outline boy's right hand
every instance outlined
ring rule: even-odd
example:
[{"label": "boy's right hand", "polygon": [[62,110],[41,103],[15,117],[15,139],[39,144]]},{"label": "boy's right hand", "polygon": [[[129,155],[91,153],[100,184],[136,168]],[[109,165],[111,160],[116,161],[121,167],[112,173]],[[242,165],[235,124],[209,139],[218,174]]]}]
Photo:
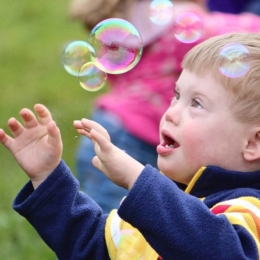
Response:
[{"label": "boy's right hand", "polygon": [[97,122],[85,119],[74,121],[74,126],[77,130],[79,134],[86,136],[93,141],[94,147],[96,154],[92,161],[94,166],[100,170],[112,181],[116,184],[127,189],[131,189],[136,180],[142,171],[144,167],[143,165],[130,156],[124,151],[120,149],[111,143],[109,135],[105,128],[104,128],[99,124]]},{"label": "boy's right hand", "polygon": [[44,106],[40,104],[36,104],[34,107],[38,117],[38,121],[37,119],[32,111],[26,108],[25,108],[20,111],[20,115],[23,121],[24,126],[18,122],[15,118],[9,118],[8,125],[10,130],[14,138],[11,137],[5,133],[3,129],[0,129],[0,141],[13,155],[17,162],[30,178],[35,189],[43,182],[58,165],[60,163],[62,152],[62,142],[59,128],[56,125],[52,118],[50,111]]}]

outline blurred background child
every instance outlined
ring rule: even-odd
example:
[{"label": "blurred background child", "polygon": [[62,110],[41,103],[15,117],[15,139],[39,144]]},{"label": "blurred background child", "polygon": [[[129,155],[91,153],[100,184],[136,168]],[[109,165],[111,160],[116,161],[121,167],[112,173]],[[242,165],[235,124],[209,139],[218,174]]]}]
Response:
[{"label": "blurred background child", "polygon": [[[108,75],[109,91],[99,96],[96,101],[96,105],[91,118],[105,127],[108,131],[113,143],[144,165],[149,163],[156,168],[157,161],[156,147],[159,141],[158,128],[161,117],[169,105],[175,83],[181,71],[181,62],[184,55],[196,44],[212,36],[232,31],[242,19],[246,19],[248,23],[239,25],[241,29],[251,31],[260,31],[260,24],[256,24],[257,17],[249,14],[241,15],[227,15],[220,13],[207,13],[204,1],[173,1],[175,14],[189,12],[197,14],[200,18],[204,28],[203,32],[199,40],[189,44],[178,41],[175,37],[173,31],[173,20],[164,26],[154,25],[149,18],[149,9],[151,1],[118,0],[104,1],[72,0],[70,8],[70,18],[79,20],[84,25],[88,32],[99,22],[105,19],[113,17],[122,18],[131,22],[138,30],[142,37],[144,45],[143,54],[138,64],[131,70],[126,73],[117,75]],[[103,209],[106,214],[113,208],[117,208],[122,198],[126,195],[126,191],[114,184],[91,164],[91,160],[95,155],[92,142],[85,137],[81,137],[76,156],[76,166],[78,178],[81,184],[81,189],[92,197]]]}]

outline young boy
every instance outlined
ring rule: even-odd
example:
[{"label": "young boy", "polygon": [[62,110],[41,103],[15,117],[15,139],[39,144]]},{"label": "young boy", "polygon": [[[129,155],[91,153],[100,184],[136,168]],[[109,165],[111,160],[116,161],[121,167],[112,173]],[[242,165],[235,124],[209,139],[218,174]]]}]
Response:
[{"label": "young boy", "polygon": [[[121,259],[126,260],[139,259],[167,259],[199,259],[260,259],[260,200],[260,88],[260,35],[247,33],[216,36],[194,47],[186,56],[183,62],[183,71],[177,83],[171,105],[162,118],[160,126],[160,143],[157,148],[158,156],[158,166],[162,174],[149,165],[144,166],[113,145],[105,129],[93,121],[83,119],[73,123],[79,133],[92,138],[97,156],[93,158],[93,164],[117,184],[129,190],[129,194],[122,202],[118,210],[114,210],[108,215],[102,215],[102,211],[96,203],[84,193],[78,191],[78,183],[62,159],[62,142],[60,133],[47,108],[39,104],[34,107],[38,120],[30,109],[22,109],[20,113],[24,127],[14,118],[9,119],[8,124],[14,139],[0,130],[0,140],[5,147],[11,151],[19,165],[31,179],[20,192],[14,202],[13,208],[31,223],[45,241],[55,252],[60,260],[67,259]],[[251,67],[243,77],[229,78],[220,73],[219,66],[223,64],[223,58],[218,54],[222,48],[230,43],[239,43],[249,50]]]}]

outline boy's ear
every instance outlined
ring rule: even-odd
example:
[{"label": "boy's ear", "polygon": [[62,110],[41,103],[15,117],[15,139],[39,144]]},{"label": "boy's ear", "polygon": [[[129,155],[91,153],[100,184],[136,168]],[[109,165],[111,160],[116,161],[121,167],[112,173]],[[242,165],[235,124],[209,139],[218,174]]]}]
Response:
[{"label": "boy's ear", "polygon": [[252,134],[248,140],[247,144],[246,145],[243,153],[244,157],[245,160],[250,161],[259,160],[260,158],[260,127],[256,128],[255,128]]}]

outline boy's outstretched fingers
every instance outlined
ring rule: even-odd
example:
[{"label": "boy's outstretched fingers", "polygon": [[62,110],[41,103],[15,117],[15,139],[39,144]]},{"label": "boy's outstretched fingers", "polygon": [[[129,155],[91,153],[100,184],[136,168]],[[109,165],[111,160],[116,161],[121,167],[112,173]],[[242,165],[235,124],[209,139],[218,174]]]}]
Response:
[{"label": "boy's outstretched fingers", "polygon": [[13,140],[13,138],[12,138],[5,133],[3,129],[0,129],[0,141],[9,151],[12,144]]},{"label": "boy's outstretched fingers", "polygon": [[112,145],[110,141],[111,140],[109,140],[104,136],[100,133],[95,130],[96,129],[91,129],[90,134],[91,139],[92,139],[97,142],[97,143],[99,146],[102,153],[106,153],[110,151],[112,146],[110,145]]},{"label": "boy's outstretched fingers", "polygon": [[28,128],[32,128],[38,125],[37,120],[35,116],[32,111],[26,108],[25,108],[20,111],[20,115],[23,121],[24,125],[24,127],[30,129]]},{"label": "boy's outstretched fingers", "polygon": [[105,128],[98,123],[94,121],[86,119],[82,119],[81,122],[82,122],[82,126],[83,126],[85,130],[91,132],[91,129],[93,129],[99,133],[109,141],[110,141],[110,136]]},{"label": "boy's outstretched fingers", "polygon": [[10,118],[8,121],[8,126],[13,136],[16,137],[18,136],[23,132],[24,128],[19,121],[18,121],[14,118]]},{"label": "boy's outstretched fingers", "polygon": [[52,144],[50,145],[58,147],[62,146],[60,131],[55,122],[56,121],[50,121],[47,126],[48,134],[49,134],[48,136],[48,140],[49,144]]},{"label": "boy's outstretched fingers", "polygon": [[110,137],[106,129],[98,123],[94,121],[83,118],[80,122],[80,120],[75,120],[73,124],[74,124],[74,126],[77,130],[79,134],[84,135],[91,139],[91,137],[90,133],[91,129],[94,129],[102,135],[109,141],[110,141]]},{"label": "boy's outstretched fingers", "polygon": [[90,139],[91,139],[90,136],[90,130],[92,130],[85,127],[84,129],[84,126],[82,124],[82,120],[74,120],[73,124],[75,128],[80,135],[83,135],[89,138]]},{"label": "boy's outstretched fingers", "polygon": [[39,124],[46,125],[51,121],[52,121],[52,117],[50,112],[44,105],[40,104],[36,104],[35,106],[34,104],[34,109],[38,116],[38,120]]}]

